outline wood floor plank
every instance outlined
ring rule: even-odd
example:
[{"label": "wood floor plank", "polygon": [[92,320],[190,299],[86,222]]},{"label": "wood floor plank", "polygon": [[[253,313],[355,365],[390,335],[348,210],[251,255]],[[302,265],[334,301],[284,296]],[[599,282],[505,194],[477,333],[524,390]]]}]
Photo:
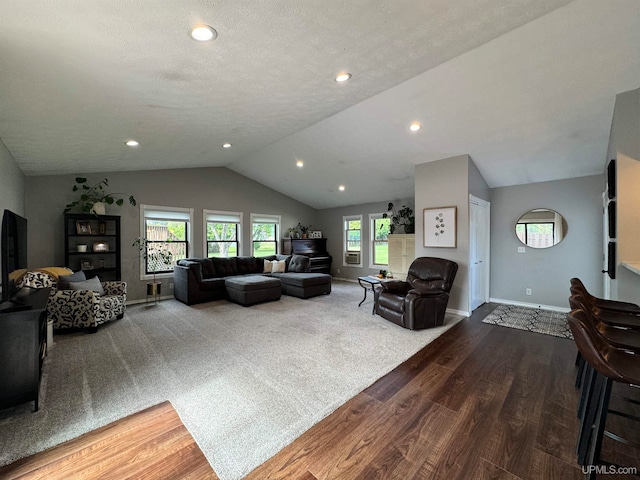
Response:
[{"label": "wood floor plank", "polygon": [[195,478],[217,480],[217,476],[169,402],[165,402],[95,430],[53,448],[18,461],[0,469],[0,479],[41,479],[53,480],[82,479],[121,480],[145,478],[150,480]]}]

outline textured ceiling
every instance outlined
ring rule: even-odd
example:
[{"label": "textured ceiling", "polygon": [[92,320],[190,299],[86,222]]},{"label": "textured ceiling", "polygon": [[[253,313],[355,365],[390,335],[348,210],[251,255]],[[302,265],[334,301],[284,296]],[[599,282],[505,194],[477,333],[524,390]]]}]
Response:
[{"label": "textured ceiling", "polygon": [[[309,1],[168,1],[4,0],[0,1],[0,137],[26,175],[213,166],[226,166],[318,209],[413,196],[413,165],[464,153],[470,154],[491,187],[601,173],[603,169],[615,93],[640,87],[640,11],[637,0],[543,0]],[[218,40],[203,45],[188,38],[187,29],[194,23],[209,23],[219,32]],[[332,81],[339,71],[350,71],[354,77],[344,85]],[[416,134],[408,134],[407,124],[417,119],[426,126]],[[142,143],[134,150],[123,144],[132,137]],[[294,161],[303,158],[306,168],[295,169]],[[348,186],[345,192],[337,193],[339,183]],[[230,150],[220,148],[227,141],[234,145]]]}]

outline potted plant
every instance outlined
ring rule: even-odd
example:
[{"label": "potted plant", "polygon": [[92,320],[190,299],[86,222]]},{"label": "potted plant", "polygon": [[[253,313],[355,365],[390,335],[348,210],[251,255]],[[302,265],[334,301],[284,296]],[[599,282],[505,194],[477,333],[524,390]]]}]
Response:
[{"label": "potted plant", "polygon": [[75,177],[76,184],[72,187],[73,192],[82,192],[79,199],[66,205],[63,213],[67,213],[72,209],[79,206],[82,213],[92,213],[96,215],[105,215],[105,205],[112,205],[123,206],[124,200],[128,195],[128,200],[131,205],[135,206],[137,202],[133,196],[122,193],[107,193],[104,187],[108,187],[108,179],[105,178],[99,182],[93,185],[88,185],[85,177]]},{"label": "potted plant", "polygon": [[153,277],[152,282],[147,283],[147,296],[153,295],[155,300],[154,304],[157,303],[157,299],[161,292],[161,282],[156,282],[156,272],[166,270],[166,266],[172,263],[173,257],[173,253],[169,250],[152,242],[143,237],[137,237],[131,246],[137,247],[146,263],[148,270],[152,273]]},{"label": "potted plant", "polygon": [[307,226],[305,226],[300,223],[298,223],[297,228],[300,232],[303,239],[307,238],[307,236],[308,232],[311,227],[311,225]]},{"label": "potted plant", "polygon": [[413,209],[404,205],[396,213],[393,203],[388,203],[388,209],[386,213],[383,213],[383,218],[390,218],[389,233],[393,234],[397,227],[402,226],[405,234],[413,234],[415,231],[415,218]]}]

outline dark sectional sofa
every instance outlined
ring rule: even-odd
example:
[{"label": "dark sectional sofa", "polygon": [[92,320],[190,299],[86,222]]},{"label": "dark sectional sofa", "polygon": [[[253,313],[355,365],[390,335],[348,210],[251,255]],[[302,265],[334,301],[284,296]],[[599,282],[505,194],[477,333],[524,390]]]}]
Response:
[{"label": "dark sectional sofa", "polygon": [[[174,295],[176,299],[188,305],[222,299],[227,299],[246,306],[265,301],[276,300],[283,294],[305,299],[331,292],[331,275],[310,272],[310,258],[300,255],[276,255],[267,257],[191,258],[179,260],[174,269]],[[285,273],[264,273],[264,260],[285,260]]]}]

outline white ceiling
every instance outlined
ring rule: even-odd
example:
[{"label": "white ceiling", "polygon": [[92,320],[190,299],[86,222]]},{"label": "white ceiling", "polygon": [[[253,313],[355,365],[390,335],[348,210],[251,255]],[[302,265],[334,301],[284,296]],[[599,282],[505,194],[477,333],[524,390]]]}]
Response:
[{"label": "white ceiling", "polygon": [[[215,166],[226,166],[313,207],[324,208],[412,197],[414,165],[461,154],[470,155],[491,187],[591,175],[603,172],[615,94],[640,87],[640,5],[637,0],[509,0],[277,1],[55,0],[0,0],[0,137],[26,175],[33,175]],[[200,44],[187,37],[188,27],[197,23],[211,24],[220,34],[215,42]],[[332,78],[342,70],[354,74],[347,84],[337,84]],[[407,131],[408,123],[418,120],[425,126],[418,134]],[[123,144],[132,137],[142,143],[134,150]],[[305,160],[304,169],[295,168],[295,159]],[[220,148],[227,141],[234,145],[231,149]]]}]

